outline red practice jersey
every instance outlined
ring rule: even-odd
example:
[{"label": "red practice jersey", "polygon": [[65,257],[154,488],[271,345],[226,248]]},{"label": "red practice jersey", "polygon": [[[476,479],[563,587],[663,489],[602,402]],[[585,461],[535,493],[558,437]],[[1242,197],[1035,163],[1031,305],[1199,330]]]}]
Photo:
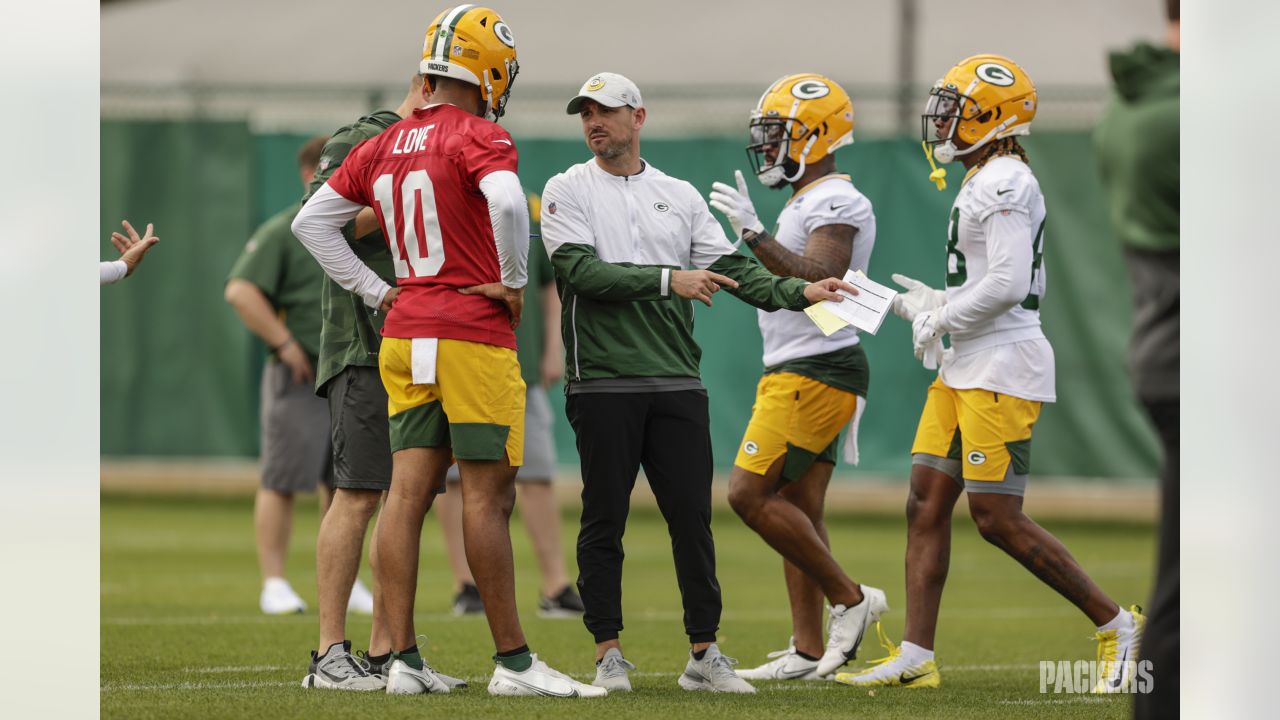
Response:
[{"label": "red practice jersey", "polygon": [[478,187],[482,178],[493,171],[517,171],[517,152],[510,135],[500,126],[449,104],[415,110],[413,114],[355,148],[327,184],[347,200],[374,208],[389,246],[401,292],[384,322],[383,335],[398,338],[448,338],[516,348],[515,337],[505,305],[479,295],[462,295],[457,289],[501,281],[501,273],[486,199]]}]

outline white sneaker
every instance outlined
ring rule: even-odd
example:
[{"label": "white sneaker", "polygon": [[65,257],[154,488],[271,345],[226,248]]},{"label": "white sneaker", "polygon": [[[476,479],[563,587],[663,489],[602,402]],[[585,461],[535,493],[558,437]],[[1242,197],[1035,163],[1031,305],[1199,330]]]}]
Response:
[{"label": "white sneaker", "polygon": [[293,590],[285,578],[274,577],[266,579],[260,597],[260,607],[263,612],[270,615],[277,615],[303,613],[306,609],[306,604]]},{"label": "white sneaker", "polygon": [[596,687],[604,688],[612,692],[632,692],[628,671],[634,670],[636,666],[625,659],[618,648],[609,648],[597,666],[596,675],[594,680],[591,684]]},{"label": "white sneaker", "polygon": [[790,639],[788,649],[768,653],[768,657],[774,659],[754,668],[737,671],[738,677],[750,680],[808,680],[821,678],[816,672],[818,661],[814,660],[809,660],[799,655],[794,644],[794,638]]},{"label": "white sneaker", "polygon": [[880,616],[889,609],[885,594],[882,590],[862,584],[863,601],[852,607],[837,605],[831,608],[828,623],[828,640],[825,652],[818,662],[816,673],[824,677],[831,674],[850,660],[856,657],[857,650],[868,628],[879,620]]},{"label": "white sneaker", "polygon": [[374,611],[374,599],[369,589],[357,578],[354,583],[349,598],[347,611],[350,613],[355,613],[363,615],[372,615]]},{"label": "white sneaker", "polygon": [[407,695],[433,693],[450,693],[450,686],[434,674],[425,664],[422,670],[415,669],[403,661],[397,658],[392,661],[387,672],[386,685],[386,692],[390,694]]},{"label": "white sneaker", "polygon": [[386,686],[386,681],[383,677],[371,674],[363,663],[351,655],[349,640],[329,646],[324,656],[319,656],[312,650],[309,672],[302,682],[303,688],[314,688],[356,691],[383,691]]},{"label": "white sneaker", "polygon": [[702,660],[695,660],[692,653],[684,671],[678,679],[678,683],[684,690],[723,693],[755,694],[756,689],[739,677],[733,668],[737,661],[721,654],[716,644],[710,644]]},{"label": "white sneaker", "polygon": [[512,671],[499,664],[495,668],[494,673],[488,687],[489,694],[496,696],[536,696],[566,698],[584,698],[605,697],[609,692],[604,688],[585,684],[577,681],[549,667],[534,654],[532,666],[523,672]]}]

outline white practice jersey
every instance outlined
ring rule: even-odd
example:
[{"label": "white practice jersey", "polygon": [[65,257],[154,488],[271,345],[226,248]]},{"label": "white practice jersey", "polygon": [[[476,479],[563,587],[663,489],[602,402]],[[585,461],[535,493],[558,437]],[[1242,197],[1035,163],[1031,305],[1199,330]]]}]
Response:
[{"label": "white practice jersey", "polygon": [[[786,249],[798,255],[804,255],[809,236],[815,229],[829,225],[849,225],[857,228],[848,269],[866,272],[876,236],[876,224],[871,202],[852,185],[848,175],[834,174],[819,179],[801,189],[779,214],[775,238]],[[860,342],[856,328],[849,326],[827,337],[803,312],[780,310],[773,312],[758,311],[758,321],[763,340],[765,367],[772,367],[794,359],[824,354],[855,345]]]},{"label": "white practice jersey", "polygon": [[945,384],[956,389],[981,388],[1030,400],[1051,402],[1055,400],[1054,353],[1040,326],[1039,305],[1047,287],[1043,260],[1045,203],[1038,183],[1030,168],[1016,157],[1002,156],[989,161],[964,183],[952,207],[947,238],[946,306],[940,311],[943,326],[949,329],[951,350],[943,359],[940,376]]}]

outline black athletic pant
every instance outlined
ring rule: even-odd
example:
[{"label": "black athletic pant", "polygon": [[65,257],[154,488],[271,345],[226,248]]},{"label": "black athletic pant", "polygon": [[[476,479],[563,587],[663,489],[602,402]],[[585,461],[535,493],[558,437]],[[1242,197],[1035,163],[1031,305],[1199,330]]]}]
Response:
[{"label": "black athletic pant", "polygon": [[581,526],[577,544],[578,577],[577,586],[585,607],[584,623],[598,643],[617,638],[622,629],[621,582],[624,553],[622,541],[629,509],[629,500],[639,469],[642,465],[668,528],[684,610],[684,626],[691,642],[714,642],[721,612],[721,594],[715,572],[714,544],[710,524],[710,494],[713,469],[709,427],[708,398],[703,389],[644,393],[573,393],[567,398],[566,414],[575,431],[583,478]]},{"label": "black athletic pant", "polygon": [[1154,682],[1152,693],[1135,695],[1135,716],[1141,720],[1148,718],[1175,719],[1179,717],[1180,670],[1179,665],[1179,455],[1180,441],[1179,428],[1180,402],[1176,399],[1169,401],[1145,401],[1145,406],[1158,432],[1164,456],[1161,477],[1161,508],[1156,585],[1149,606],[1148,624],[1142,641],[1141,658],[1152,662],[1151,673]]}]

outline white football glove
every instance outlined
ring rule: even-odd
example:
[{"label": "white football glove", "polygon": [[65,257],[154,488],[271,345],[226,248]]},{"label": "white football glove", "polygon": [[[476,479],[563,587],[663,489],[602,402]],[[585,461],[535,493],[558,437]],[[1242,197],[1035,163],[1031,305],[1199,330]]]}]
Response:
[{"label": "white football glove", "polygon": [[912,323],[913,331],[913,349],[915,357],[923,362],[924,368],[934,370],[938,368],[943,355],[942,336],[948,331],[940,325],[939,313],[935,308],[921,312],[916,315]]},{"label": "white football glove", "polygon": [[720,182],[714,182],[709,197],[709,205],[727,217],[733,231],[735,240],[740,240],[744,230],[750,230],[756,233],[764,233],[764,227],[758,218],[750,198],[745,180],[741,171],[735,171],[736,189]]},{"label": "white football glove", "polygon": [[919,281],[903,275],[895,273],[890,276],[894,282],[908,291],[897,294],[892,301],[891,308],[895,315],[909,322],[913,322],[918,314],[922,312],[937,309],[946,303],[946,296],[945,291],[932,288]]}]

